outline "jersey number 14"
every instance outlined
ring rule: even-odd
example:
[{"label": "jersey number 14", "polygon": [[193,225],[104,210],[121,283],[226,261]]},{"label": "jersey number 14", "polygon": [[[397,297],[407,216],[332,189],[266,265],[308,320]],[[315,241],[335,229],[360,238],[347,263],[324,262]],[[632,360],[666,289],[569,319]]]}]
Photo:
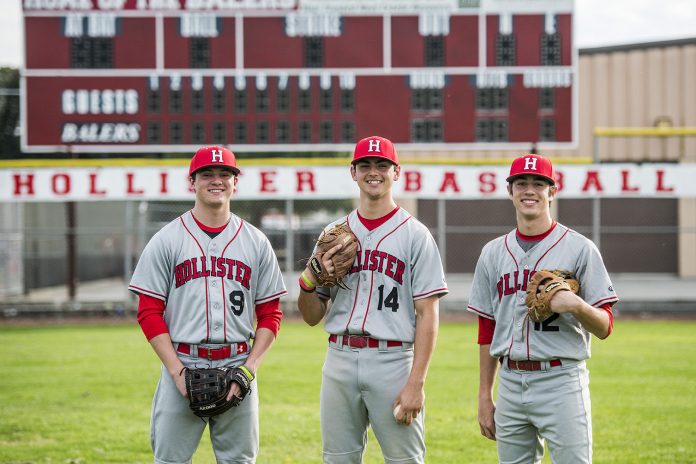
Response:
[{"label": "jersey number 14", "polygon": [[384,285],[378,286],[379,294],[378,310],[382,310],[383,307],[390,308],[392,312],[396,312],[399,306],[398,299],[398,295],[397,288],[393,287],[392,289],[386,297],[384,297]]}]

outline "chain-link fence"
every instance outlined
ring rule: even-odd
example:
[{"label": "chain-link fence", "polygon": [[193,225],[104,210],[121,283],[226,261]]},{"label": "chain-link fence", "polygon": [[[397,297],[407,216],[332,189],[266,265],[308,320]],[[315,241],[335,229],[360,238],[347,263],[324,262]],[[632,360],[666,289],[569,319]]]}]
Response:
[{"label": "chain-link fence", "polygon": [[[152,236],[165,225],[192,207],[192,202],[99,202],[0,204],[3,221],[0,238],[0,296],[6,299],[33,301],[56,301],[56,293],[67,299],[124,300],[131,298],[125,288],[142,250]],[[678,275],[679,261],[688,258],[680,255],[680,237],[694,237],[696,230],[679,224],[678,199],[607,199],[601,201],[602,208],[598,216],[593,210],[592,200],[560,200],[552,207],[559,221],[590,237],[598,230],[604,259],[610,272],[655,273]],[[481,247],[488,241],[515,228],[515,211],[508,200],[422,200],[409,202],[405,207],[429,227],[439,246],[448,275],[473,273]],[[317,237],[325,225],[355,208],[354,199],[338,200],[278,200],[232,201],[232,211],[266,233],[275,250],[281,269],[289,277],[303,268]],[[91,287],[89,298],[84,292]]]}]

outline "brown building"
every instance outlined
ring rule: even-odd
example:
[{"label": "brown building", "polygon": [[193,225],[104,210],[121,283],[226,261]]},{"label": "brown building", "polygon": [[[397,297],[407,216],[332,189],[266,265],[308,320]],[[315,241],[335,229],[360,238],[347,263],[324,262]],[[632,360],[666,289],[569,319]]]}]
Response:
[{"label": "brown building", "polygon": [[[536,150],[558,162],[643,163],[649,162],[692,163],[696,161],[696,38],[586,49],[579,51],[579,103],[577,148],[569,150],[545,150],[543,141],[537,144]],[[665,273],[688,277],[696,276],[696,198],[667,199],[651,198],[630,199],[564,200],[561,196],[554,207],[559,221],[597,240],[610,271],[626,273]],[[501,200],[447,201],[448,234],[448,271],[453,272],[471,272],[481,245],[491,238],[493,229],[501,233],[513,225],[512,207]],[[468,159],[501,163],[521,153],[513,151],[470,150],[462,154]],[[431,204],[420,204],[419,214],[435,225],[437,208]],[[650,128],[692,128],[679,135],[651,135]],[[443,152],[412,152],[403,155],[415,158],[426,158],[452,156]],[[607,129],[635,128],[634,135],[618,135],[622,131],[600,130]],[[462,234],[466,234],[466,243],[475,246],[461,246]]]}]

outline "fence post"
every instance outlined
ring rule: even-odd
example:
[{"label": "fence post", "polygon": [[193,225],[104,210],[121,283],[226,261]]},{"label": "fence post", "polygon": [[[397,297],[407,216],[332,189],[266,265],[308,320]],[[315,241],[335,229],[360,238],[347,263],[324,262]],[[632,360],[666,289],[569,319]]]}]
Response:
[{"label": "fence post", "polygon": [[293,223],[294,209],[294,199],[286,199],[285,204],[287,226],[285,236],[285,246],[286,250],[285,255],[286,257],[285,268],[288,275],[294,271],[294,227]]},{"label": "fence post", "polygon": [[[601,207],[600,198],[596,197],[592,199],[592,240],[601,252],[600,239],[601,241]],[[595,133],[593,136],[593,163],[599,164],[599,136]]]},{"label": "fence post", "polygon": [[443,270],[447,273],[447,266],[446,259],[447,255],[446,248],[446,223],[447,225],[446,216],[446,200],[442,199],[437,199],[437,236],[438,246],[442,260]]},{"label": "fence post", "polygon": [[126,286],[130,282],[131,274],[133,267],[133,256],[134,242],[133,235],[135,232],[133,226],[133,201],[126,201],[125,208],[124,233],[124,247],[123,276]]}]

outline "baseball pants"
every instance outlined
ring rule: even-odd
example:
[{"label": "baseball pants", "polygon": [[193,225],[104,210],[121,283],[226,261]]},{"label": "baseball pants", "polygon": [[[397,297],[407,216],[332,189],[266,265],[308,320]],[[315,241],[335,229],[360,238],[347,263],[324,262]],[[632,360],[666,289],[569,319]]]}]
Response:
[{"label": "baseball pants", "polygon": [[584,362],[570,361],[564,365],[544,371],[518,371],[507,368],[504,363],[499,372],[499,382],[495,415],[496,437],[499,460],[501,464],[529,464],[542,462],[545,439],[553,464],[590,464],[592,460],[592,427],[589,388],[589,373]]},{"label": "baseball pants", "polygon": [[381,448],[385,463],[423,463],[425,454],[424,431],[424,408],[409,427],[394,420],[392,403],[405,385],[411,370],[413,359],[413,349],[400,347],[380,348],[353,348],[330,343],[322,373],[320,410],[323,445],[323,461],[327,464],[348,464],[361,463],[367,442],[367,429],[370,424]]},{"label": "baseball pants", "polygon": [[[160,379],[153,400],[150,435],[155,464],[187,464],[192,462],[192,457],[198,446],[204,430],[208,426],[213,449],[218,464],[251,464],[255,462],[259,447],[258,395],[256,378],[252,383],[251,393],[237,406],[220,415],[207,419],[196,416],[189,408],[189,401],[180,394],[167,370],[162,366]],[[182,362],[188,367],[217,367],[241,365],[245,359],[230,359],[215,361],[195,359],[180,355]]]}]

